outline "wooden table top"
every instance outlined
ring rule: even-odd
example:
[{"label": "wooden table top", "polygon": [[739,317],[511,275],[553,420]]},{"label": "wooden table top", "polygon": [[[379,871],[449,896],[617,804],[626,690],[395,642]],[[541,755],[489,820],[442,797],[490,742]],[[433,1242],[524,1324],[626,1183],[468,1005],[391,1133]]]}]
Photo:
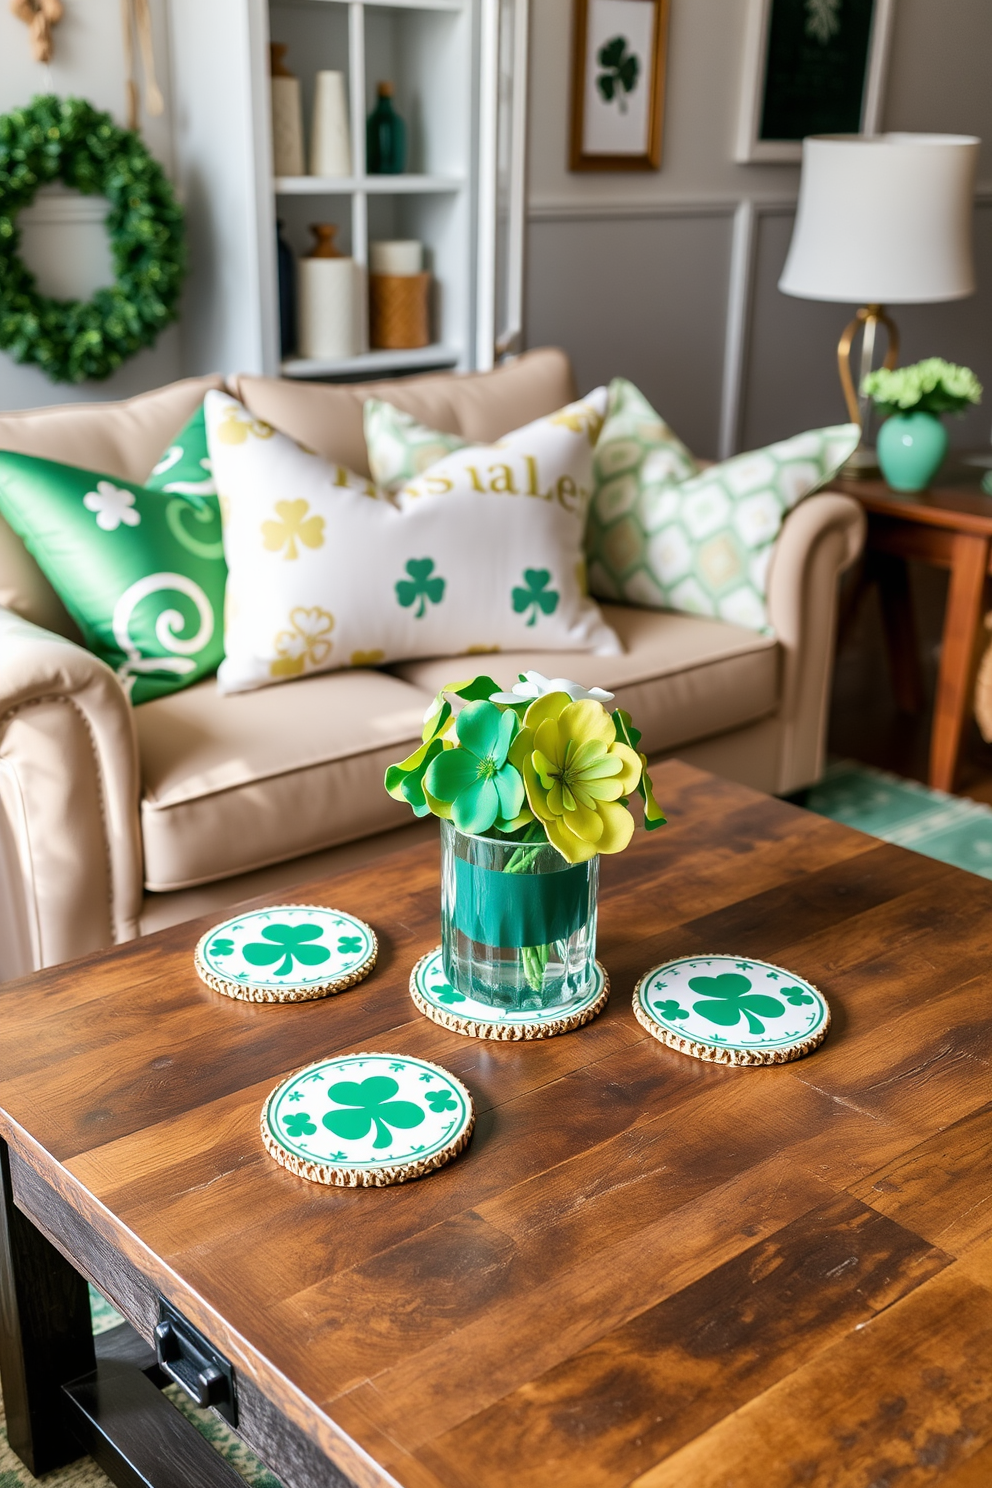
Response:
[{"label": "wooden table top", "polygon": [[882,479],[834,480],[830,484],[829,490],[838,490],[859,500],[868,512],[950,530],[992,536],[992,497],[981,489],[982,468],[953,466],[946,474],[942,472],[934,486],[921,492],[900,492],[893,489]]},{"label": "wooden table top", "polygon": [[[194,975],[191,955],[204,919],[0,988],[0,1134],[292,1417],[356,1483],[426,1488],[787,1488],[987,1487],[992,1475],[992,884],[673,761],[654,777],[672,824],[603,864],[599,948],[614,985],[608,1009],[585,1029],[541,1043],[500,1045],[452,1035],[414,1013],[407,989],[410,967],[438,938],[437,852],[421,847],[299,893],[367,917],[381,936],[380,964],[368,982],[325,1002],[281,1007],[242,1005],[209,992]],[[267,1158],[257,1128],[264,1097],[288,1071],[327,1054],[370,1050],[420,1055],[443,1064],[471,1087],[479,1118],[469,1149],[441,1172],[399,1188],[351,1191],[308,1185]],[[824,1046],[803,1061],[771,1069],[728,1069],[692,1060],[648,1038],[631,1013],[636,977],[671,956],[720,951],[774,960],[816,983],[830,999],[834,1022]]]}]

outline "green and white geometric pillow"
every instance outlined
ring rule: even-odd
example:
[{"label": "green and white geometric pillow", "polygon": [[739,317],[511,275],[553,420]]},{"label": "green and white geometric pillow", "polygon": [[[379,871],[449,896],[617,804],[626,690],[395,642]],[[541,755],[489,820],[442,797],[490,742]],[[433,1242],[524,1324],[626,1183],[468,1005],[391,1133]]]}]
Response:
[{"label": "green and white geometric pillow", "polygon": [[113,668],[135,705],[177,690],[214,673],[223,656],[223,616],[226,573],[218,498],[151,490],[135,483],[40,458],[0,451],[0,513],[23,541],[79,627],[89,648]]},{"label": "green and white geometric pillow", "polygon": [[374,481],[380,488],[393,492],[418,476],[447,454],[466,447],[467,442],[459,437],[433,430],[389,403],[378,399],[367,399],[363,408],[364,431],[371,474]]},{"label": "green and white geometric pillow", "polygon": [[[813,430],[754,452],[742,454],[685,478],[645,479],[645,471],[654,477],[653,452],[630,451],[628,468],[617,473],[608,462],[624,463],[615,446],[598,470],[608,478],[597,486],[587,536],[590,590],[598,596],[644,606],[712,616],[759,631],[768,628],[766,597],[768,566],[785,517],[795,505],[830,480],[859,443],[860,431],[855,424]],[[662,430],[657,445],[658,464],[683,462],[688,454],[659,419]]]},{"label": "green and white geometric pillow", "polygon": [[605,387],[576,403],[507,435],[495,446],[465,446],[449,453],[393,494],[311,452],[259,420],[226,393],[210,392],[206,400],[208,440],[222,508],[228,576],[224,661],[218,675],[222,692],[237,692],[321,671],[378,665],[406,659],[501,650],[573,650],[615,655],[623,647],[585,591],[584,529],[592,487],[592,450],[606,409]]},{"label": "green and white geometric pillow", "polygon": [[635,563],[642,561],[645,542],[642,509],[650,507],[661,488],[696,475],[700,468],[689,451],[632,382],[617,377],[609,384],[607,414],[594,453],[594,490],[587,527],[587,551],[590,561],[589,579],[591,592],[611,600],[622,597],[616,576],[627,573]]}]

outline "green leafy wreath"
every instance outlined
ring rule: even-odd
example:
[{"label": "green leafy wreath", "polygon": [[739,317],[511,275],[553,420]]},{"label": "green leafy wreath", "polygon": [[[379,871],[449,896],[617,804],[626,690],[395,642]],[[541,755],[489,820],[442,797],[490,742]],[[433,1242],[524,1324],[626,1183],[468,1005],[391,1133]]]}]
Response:
[{"label": "green leafy wreath", "polygon": [[[0,116],[0,348],[18,362],[36,364],[54,381],[75,383],[106,378],[130,356],[154,343],[160,331],[176,317],[176,307],[186,268],[183,215],[166,175],[135,132],[117,127],[112,118],[82,99],[38,95],[29,105]],[[116,278],[112,285],[99,288],[89,300],[61,300],[40,294],[34,276],[19,256],[20,232],[16,224],[17,213],[31,203],[39,187],[58,178],[84,194],[104,194],[111,204],[106,219]]]}]

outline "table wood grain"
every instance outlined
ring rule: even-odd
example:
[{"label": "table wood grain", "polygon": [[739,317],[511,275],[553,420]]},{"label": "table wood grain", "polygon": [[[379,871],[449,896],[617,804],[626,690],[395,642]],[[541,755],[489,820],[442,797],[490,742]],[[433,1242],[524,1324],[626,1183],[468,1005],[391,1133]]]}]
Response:
[{"label": "table wood grain", "polygon": [[[413,1488],[783,1488],[801,1485],[973,1488],[992,1479],[992,884],[674,762],[655,775],[671,824],[602,866],[599,951],[614,987],[608,1009],[588,1027],[546,1042],[502,1045],[459,1037],[418,1016],[407,993],[410,968],[438,939],[438,852],[424,847],[300,890],[299,900],[345,908],[371,922],[380,937],[380,963],[366,983],[322,1002],[288,1006],[243,1005],[211,993],[193,973],[192,948],[211,921],[202,919],[0,989],[0,1131],[20,1164],[59,1194],[107,1253],[171,1300],[230,1357],[244,1386],[269,1401],[355,1483]],[[439,1173],[395,1189],[348,1191],[308,1185],[267,1158],[258,1135],[259,1109],[272,1087],[293,1069],[324,1056],[366,1050],[418,1055],[441,1063],[471,1088],[479,1119],[468,1151]],[[632,1018],[631,993],[639,974],[671,956],[721,951],[775,960],[822,988],[833,1010],[831,1034],[812,1056],[781,1068],[729,1069],[697,1062],[653,1041]],[[114,1298],[147,1337],[150,1320],[124,1281]]]}]

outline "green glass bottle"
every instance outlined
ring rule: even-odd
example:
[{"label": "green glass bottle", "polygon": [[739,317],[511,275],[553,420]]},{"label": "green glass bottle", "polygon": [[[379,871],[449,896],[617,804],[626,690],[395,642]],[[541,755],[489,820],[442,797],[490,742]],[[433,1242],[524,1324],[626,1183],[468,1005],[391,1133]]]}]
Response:
[{"label": "green glass bottle", "polygon": [[407,147],[405,123],[396,112],[392,104],[393,84],[385,81],[378,84],[378,101],[367,122],[367,170],[369,174],[398,174],[405,172]]}]

